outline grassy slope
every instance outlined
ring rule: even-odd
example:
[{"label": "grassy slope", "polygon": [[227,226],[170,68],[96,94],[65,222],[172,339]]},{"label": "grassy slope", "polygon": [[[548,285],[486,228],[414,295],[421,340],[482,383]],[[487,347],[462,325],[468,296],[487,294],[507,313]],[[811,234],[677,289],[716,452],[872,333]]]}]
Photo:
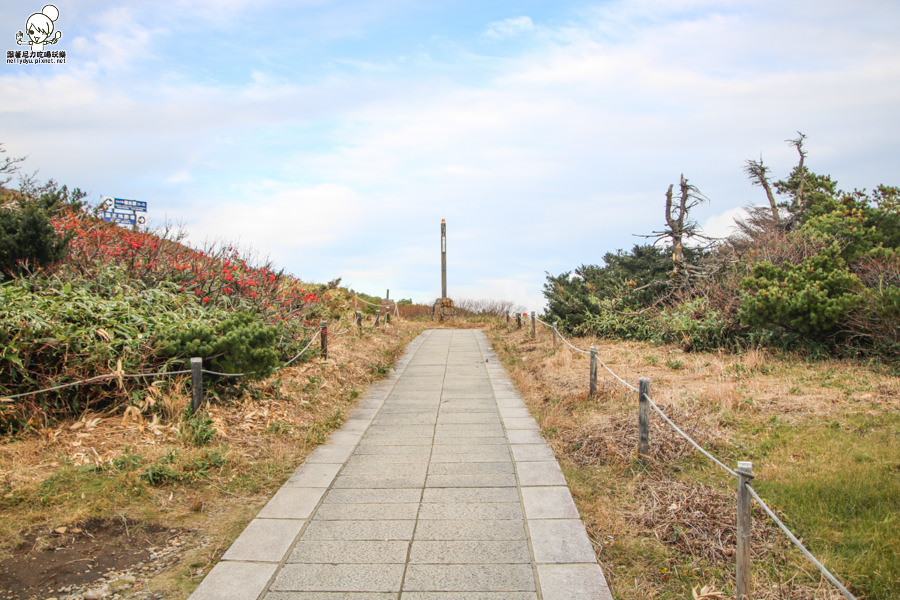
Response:
[{"label": "grassy slope", "polygon": [[[883,370],[842,361],[812,361],[757,352],[734,355],[719,353],[684,353],[672,347],[580,338],[579,347],[598,346],[602,360],[629,382],[651,377],[651,396],[677,424],[728,465],[752,459],[756,476],[754,486],[810,548],[860,598],[888,600],[900,589],[900,427],[900,381]],[[651,415],[651,464],[645,468],[634,461],[637,432],[637,395],[612,380],[601,368],[600,394],[594,399],[587,399],[588,358],[567,349],[555,349],[545,331],[532,340],[526,333],[495,326],[489,334],[561,462],[617,599],[684,598],[705,585],[731,594],[733,585],[734,481],[687,445],[657,415]],[[755,598],[839,598],[837,593],[759,510],[754,512]]]},{"label": "grassy slope", "polygon": [[[287,369],[254,387],[240,399],[209,405],[208,413],[216,435],[201,447],[190,441],[182,414],[190,399],[189,381],[185,381],[158,399],[153,416],[125,417],[121,414],[87,415],[17,439],[7,439],[0,447],[0,559],[14,548],[26,530],[50,531],[57,527],[76,524],[91,518],[124,518],[135,523],[156,524],[188,531],[192,541],[172,568],[148,583],[150,588],[168,598],[185,598],[258,510],[298,465],[343,419],[368,384],[384,375],[409,341],[423,329],[420,324],[394,322],[389,328],[357,334],[355,328],[329,342],[329,361],[316,360]],[[333,324],[333,333],[347,328],[342,324]]]}]

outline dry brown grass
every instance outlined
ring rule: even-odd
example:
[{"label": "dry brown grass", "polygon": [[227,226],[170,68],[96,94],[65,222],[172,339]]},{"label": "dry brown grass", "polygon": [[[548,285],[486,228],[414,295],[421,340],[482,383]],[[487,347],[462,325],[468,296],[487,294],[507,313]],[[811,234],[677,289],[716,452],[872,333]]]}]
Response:
[{"label": "dry brown grass", "polygon": [[[185,549],[177,564],[149,584],[166,598],[185,597],[267,499],[325,436],[340,424],[366,386],[383,375],[413,337],[424,329],[424,324],[396,321],[390,326],[358,336],[355,330],[329,339],[329,361],[318,359],[285,369],[267,381],[255,384],[239,399],[211,403],[206,407],[217,434],[205,448],[192,447],[181,434],[184,411],[190,400],[190,381],[181,381],[157,395],[144,412],[110,415],[85,415],[80,419],[0,444],[0,558],[11,550],[27,531],[46,530],[96,517],[126,517],[191,532],[197,544]],[[151,465],[187,465],[212,457],[222,462],[201,476],[149,486],[138,478],[139,471]],[[120,472],[114,465],[131,457],[140,457],[141,467],[133,472]],[[117,476],[113,492],[97,492],[98,481]]]},{"label": "dry brown grass", "polygon": [[[650,460],[646,466],[637,462],[637,394],[614,380],[601,366],[598,396],[588,399],[589,358],[561,345],[554,349],[549,333],[539,326],[537,339],[530,337],[528,329],[516,330],[497,324],[487,332],[562,465],[615,597],[621,600],[701,597],[705,585],[709,596],[732,587],[736,509],[733,479],[710,463],[656,415],[651,413]],[[653,401],[690,436],[733,468],[736,460],[744,460],[749,435],[764,436],[772,419],[788,423],[833,419],[849,413],[890,414],[900,409],[900,381],[883,371],[844,361],[809,362],[793,356],[775,356],[764,350],[751,350],[739,355],[724,353],[687,353],[673,347],[581,337],[573,342],[582,349],[597,346],[602,361],[635,387],[640,377],[650,377]],[[753,515],[753,546],[755,570],[755,598],[777,600],[835,600],[841,596],[793,547],[757,506]],[[765,478],[781,467],[768,459],[753,466],[758,477]]]}]

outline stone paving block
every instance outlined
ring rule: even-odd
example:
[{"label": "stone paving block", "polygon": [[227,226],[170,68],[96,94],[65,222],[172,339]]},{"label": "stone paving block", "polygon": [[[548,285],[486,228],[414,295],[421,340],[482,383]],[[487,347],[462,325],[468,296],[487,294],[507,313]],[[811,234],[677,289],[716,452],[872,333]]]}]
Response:
[{"label": "stone paving block", "polygon": [[539,427],[533,418],[529,416],[530,417],[518,418],[504,418],[503,421],[504,427],[508,430],[532,430],[539,431]]},{"label": "stone paving block", "polygon": [[282,487],[268,502],[260,511],[256,518],[287,519],[306,519],[310,516],[325,493],[326,488],[304,488]]},{"label": "stone paving block", "polygon": [[[537,600],[537,594],[533,592],[477,592],[468,591],[464,592],[404,592],[402,595],[402,600]],[[266,600],[270,600],[267,595]]]},{"label": "stone paving block", "polygon": [[532,591],[536,588],[531,565],[510,564],[504,565],[485,564],[475,565],[454,565],[410,564],[407,569],[403,589],[410,591],[528,591]]},{"label": "stone paving block", "polygon": [[425,482],[426,487],[491,487],[516,486],[516,479],[514,474],[508,473],[504,474],[472,474],[450,475],[429,475]]},{"label": "stone paving block", "polygon": [[377,437],[386,437],[388,436],[397,438],[408,437],[416,438],[420,437],[431,438],[435,430],[434,425],[424,424],[420,425],[406,424],[391,425],[384,423],[373,424],[366,436],[367,441]]},{"label": "stone paving block", "polygon": [[314,515],[313,520],[374,520],[387,519],[391,520],[404,519],[415,519],[419,510],[418,502],[404,503],[356,503],[352,504],[344,503],[330,503],[326,501],[319,508]]},{"label": "stone paving block", "polygon": [[433,462],[429,465],[428,470],[429,475],[446,475],[469,474],[489,474],[512,473],[515,471],[511,460],[504,460],[506,461],[476,462],[465,461],[448,463],[446,462],[439,463]]},{"label": "stone paving block", "polygon": [[510,564],[517,563],[531,564],[531,558],[527,540],[504,540],[502,541],[414,541],[411,546],[409,559],[411,563],[454,564],[479,564],[502,563]]},{"label": "stone paving block", "polygon": [[336,463],[303,463],[292,475],[284,485],[291,487],[324,488],[329,487],[332,481],[340,470],[343,465]]},{"label": "stone paving block", "polygon": [[415,539],[428,541],[449,540],[463,541],[470,540],[498,541],[503,540],[526,540],[524,521],[518,520],[473,520],[423,520],[418,523],[415,533]]},{"label": "stone paving block", "polygon": [[499,503],[501,502],[478,503],[474,502],[468,503],[452,502],[454,503],[432,503],[422,504],[418,514],[420,520],[482,519],[495,519],[499,520],[514,519],[523,519],[522,507],[519,502]]},{"label": "stone paving block", "polygon": [[334,489],[351,488],[405,488],[416,487],[420,488],[426,483],[426,475],[423,473],[419,475],[358,475],[342,476],[337,478],[332,486]]},{"label": "stone paving block", "polygon": [[525,462],[517,463],[516,468],[520,485],[524,487],[527,486],[553,486],[568,485],[558,463],[555,461],[535,462]]},{"label": "stone paving block", "polygon": [[494,395],[497,406],[501,409],[506,408],[527,408],[524,401],[518,393],[506,395],[500,393],[495,390]]},{"label": "stone paving block", "polygon": [[366,448],[370,448],[374,446],[415,446],[419,447],[421,452],[421,447],[430,447],[433,442],[433,437],[406,437],[399,435],[391,435],[393,436],[371,437],[368,436],[358,444],[357,449]]},{"label": "stone paving block", "polygon": [[601,567],[594,562],[590,564],[551,565],[538,565],[537,568],[543,600],[613,600],[605,580]]},{"label": "stone paving block", "polygon": [[481,413],[465,411],[466,412],[443,412],[442,410],[438,421],[439,427],[450,425],[457,425],[461,424],[470,425],[489,425],[500,428],[501,424],[500,419],[495,412],[481,412]]},{"label": "stone paving block", "polygon": [[351,521],[323,521],[311,521],[301,537],[301,541],[320,540],[373,540],[378,541],[401,540],[410,541],[416,522],[412,520]]},{"label": "stone paving block", "polygon": [[253,519],[241,534],[224,554],[221,560],[252,562],[280,562],[288,552],[295,539],[307,521],[299,520],[271,519]]},{"label": "stone paving block", "polygon": [[528,520],[528,526],[532,542],[535,560],[538,564],[545,563],[581,563],[596,562],[596,558],[582,522],[578,519],[558,520]]},{"label": "stone paving block", "polygon": [[454,445],[458,447],[463,447],[479,445],[502,445],[505,439],[502,435],[487,435],[475,437],[468,436],[464,437],[460,436],[445,434],[439,434],[434,437],[434,446],[445,445]]},{"label": "stone paving block", "polygon": [[340,476],[363,476],[367,475],[390,476],[424,476],[428,470],[428,464],[422,461],[410,462],[399,462],[390,460],[372,461],[357,461],[355,456],[345,465]]},{"label": "stone paving block", "polygon": [[362,446],[357,446],[354,451],[354,455],[377,455],[381,456],[395,454],[401,455],[406,454],[420,455],[424,452],[421,445],[409,446],[396,446],[374,445]]},{"label": "stone paving block", "polygon": [[531,418],[533,421],[533,417],[527,408],[517,407],[514,408],[510,407],[500,407],[499,412],[500,416],[505,419],[514,418]]},{"label": "stone paving block", "polygon": [[358,443],[362,437],[359,432],[347,432],[339,430],[330,434],[326,443],[334,445],[354,445]]},{"label": "stone paving block", "polygon": [[371,421],[371,418],[366,419],[348,418],[340,429],[344,431],[357,432],[365,432],[370,425]]},{"label": "stone paving block", "polygon": [[336,445],[327,443],[319,446],[308,456],[305,462],[306,464],[319,463],[332,463],[343,464],[353,452],[355,445]]},{"label": "stone paving block", "polygon": [[376,469],[383,466],[392,464],[399,465],[405,464],[412,465],[421,465],[427,468],[429,456],[423,453],[416,454],[354,454],[347,462],[342,473],[347,474],[350,467],[369,467]]},{"label": "stone paving block", "polygon": [[483,488],[426,488],[422,497],[422,503],[460,503],[515,502],[519,500],[518,490],[513,487],[501,487],[497,488],[485,487]]},{"label": "stone paving block", "polygon": [[410,543],[406,541],[392,541],[358,540],[353,541],[337,540],[301,540],[295,546],[287,561],[289,563],[322,563],[337,564],[341,563],[360,564],[374,564],[397,563],[402,564],[406,562]]},{"label": "stone paving block", "polygon": [[507,438],[510,444],[530,444],[545,443],[545,441],[538,431],[532,430],[507,430]]},{"label": "stone paving block", "polygon": [[422,495],[422,488],[415,488],[369,489],[333,489],[328,492],[323,503],[369,504],[380,503],[396,503],[419,502]]},{"label": "stone paving block", "polygon": [[517,462],[538,462],[553,461],[557,459],[549,447],[542,439],[540,443],[532,444],[510,444],[513,457]]},{"label": "stone paving block", "polygon": [[580,519],[579,514],[568,487],[562,486],[553,486],[551,487],[522,487],[520,490],[526,518],[531,519]]},{"label": "stone paving block", "polygon": [[264,563],[256,562],[252,563],[232,561],[221,561],[210,571],[201,583],[190,596],[188,600],[256,600],[278,567],[278,563]]},{"label": "stone paving block", "polygon": [[455,438],[474,437],[503,436],[503,428],[498,419],[496,423],[488,424],[464,423],[460,424],[446,423],[439,420],[433,431],[435,438],[449,436]]},{"label": "stone paving block", "polygon": [[[485,452],[477,451],[451,453],[445,452],[433,452],[430,463],[434,465],[448,463],[458,463],[501,462],[509,459],[509,454],[505,447],[501,450],[490,450]],[[489,446],[479,446],[483,448]]]},{"label": "stone paving block", "polygon": [[397,600],[398,593],[394,592],[383,593],[371,592],[305,592],[294,591],[290,592],[270,592],[265,595],[264,600]]},{"label": "stone paving block", "polygon": [[370,592],[399,592],[403,578],[404,564],[381,564],[371,565],[349,564],[289,564],[284,565],[269,588],[274,591],[347,591]]}]

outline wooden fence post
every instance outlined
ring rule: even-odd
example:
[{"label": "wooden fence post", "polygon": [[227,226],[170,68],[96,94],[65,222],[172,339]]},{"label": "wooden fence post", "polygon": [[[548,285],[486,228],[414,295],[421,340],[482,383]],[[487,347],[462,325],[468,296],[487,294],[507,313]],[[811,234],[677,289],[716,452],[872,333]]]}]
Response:
[{"label": "wooden fence post", "polygon": [[740,461],[736,471],[738,475],[737,504],[736,561],[737,559],[735,596],[737,600],[752,600],[751,537],[751,508],[752,498],[746,486],[753,480],[752,467],[752,462],[746,461]]},{"label": "wooden fence post", "polygon": [[201,357],[194,357],[190,359],[192,378],[192,403],[191,401],[192,414],[194,414],[198,411],[202,404],[203,394],[203,387],[202,380],[203,376],[202,371],[202,365],[203,361]]},{"label": "wooden fence post", "polygon": [[517,313],[517,329],[521,329],[522,324],[521,313]]},{"label": "wooden fence post", "polygon": [[379,326],[380,318],[380,310],[376,310],[375,313],[375,318],[374,327],[378,327]]},{"label": "wooden fence post", "polygon": [[590,349],[590,392],[589,396],[592,398],[596,395],[597,389],[598,365],[598,355],[596,347],[592,346]]},{"label": "wooden fence post", "polygon": [[390,324],[391,320],[391,313],[389,307],[385,307],[385,325]]},{"label": "wooden fence post", "polygon": [[356,324],[358,327],[359,333],[363,332],[362,331],[362,312],[360,311],[356,311],[355,316],[356,314]]},{"label": "wooden fence post", "polygon": [[532,311],[531,316],[531,331],[532,337],[536,337],[536,318],[535,313],[536,312]]},{"label": "wooden fence post", "polygon": [[650,382],[650,378],[639,378],[639,430],[638,457],[641,462],[646,464],[649,459],[649,428],[650,408],[649,404]]},{"label": "wooden fence post", "polygon": [[554,321],[553,326],[553,330],[552,334],[553,338],[553,344],[554,348],[556,348],[558,344],[558,321]]},{"label": "wooden fence post", "polygon": [[328,360],[328,332],[327,321],[322,321],[321,326],[321,348],[323,360]]}]

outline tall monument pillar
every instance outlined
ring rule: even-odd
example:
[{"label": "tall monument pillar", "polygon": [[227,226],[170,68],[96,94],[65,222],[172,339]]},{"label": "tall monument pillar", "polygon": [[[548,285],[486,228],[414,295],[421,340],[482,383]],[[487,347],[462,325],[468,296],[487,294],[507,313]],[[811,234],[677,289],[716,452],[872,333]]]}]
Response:
[{"label": "tall monument pillar", "polygon": [[446,253],[447,249],[446,242],[446,221],[442,218],[441,225],[441,258],[442,280],[442,299],[446,299],[448,297],[447,292],[447,270]]},{"label": "tall monument pillar", "polygon": [[455,312],[452,302],[448,296],[447,287],[447,264],[446,253],[447,249],[446,238],[446,221],[442,218],[441,225],[441,298],[437,299],[434,305],[432,316],[433,320],[442,321],[455,316]]}]

